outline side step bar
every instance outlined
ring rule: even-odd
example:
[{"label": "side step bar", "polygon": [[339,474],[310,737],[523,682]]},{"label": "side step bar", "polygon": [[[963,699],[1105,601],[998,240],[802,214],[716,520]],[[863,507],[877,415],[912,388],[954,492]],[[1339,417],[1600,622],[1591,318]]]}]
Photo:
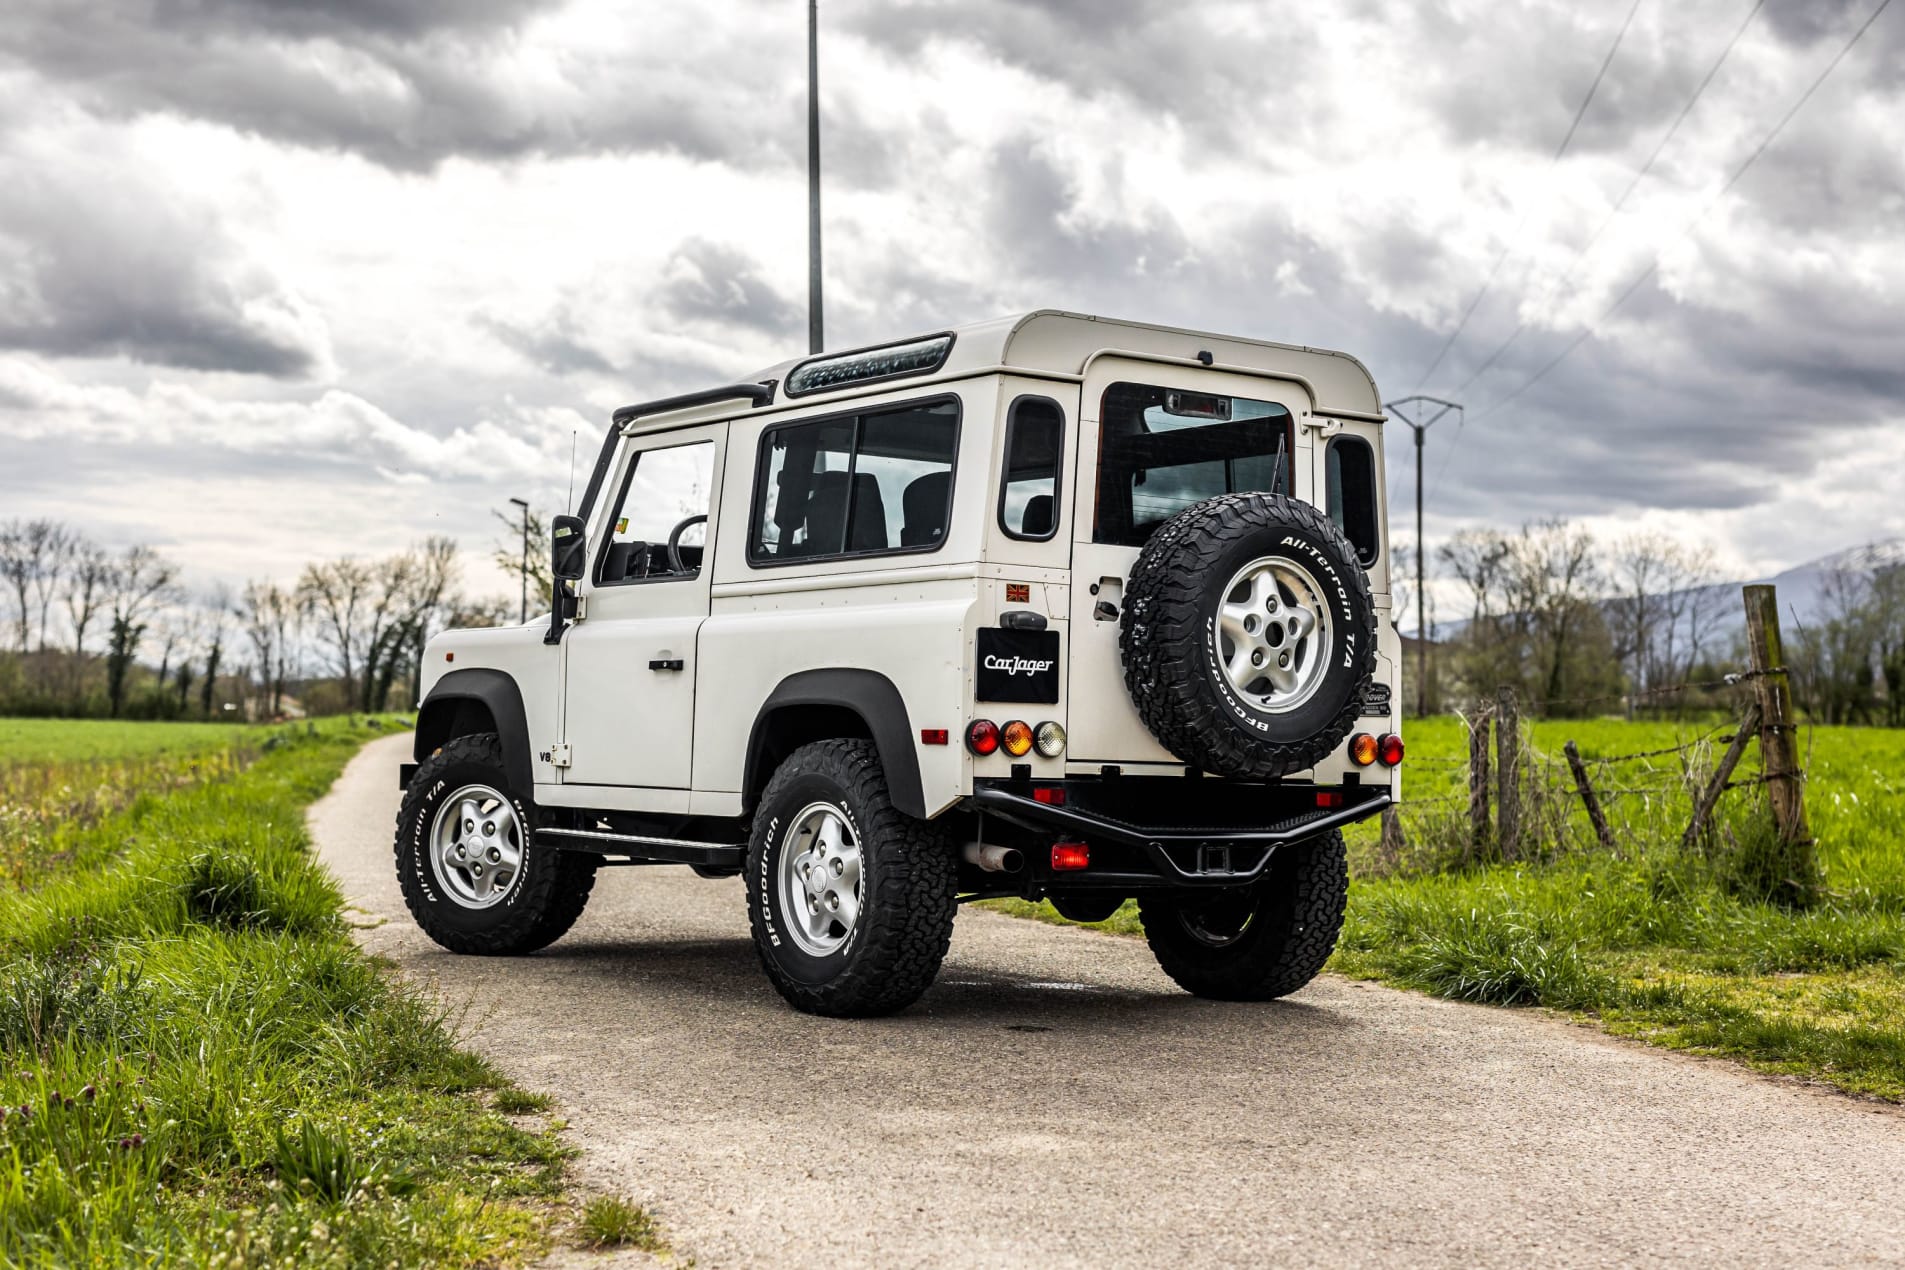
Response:
[{"label": "side step bar", "polygon": [[554,845],[567,849],[619,855],[626,854],[639,858],[723,869],[740,869],[745,864],[746,845],[715,843],[660,837],[617,833],[604,830],[553,828],[537,829],[537,838],[556,837],[566,840]]}]

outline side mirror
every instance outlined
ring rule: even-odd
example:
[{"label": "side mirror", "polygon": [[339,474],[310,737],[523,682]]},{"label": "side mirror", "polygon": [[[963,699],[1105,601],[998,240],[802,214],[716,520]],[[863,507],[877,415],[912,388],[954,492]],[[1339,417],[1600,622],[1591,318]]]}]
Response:
[{"label": "side mirror", "polygon": [[585,527],[582,518],[570,515],[554,516],[551,527],[552,574],[555,579],[572,581],[582,579],[586,568],[586,555]]}]

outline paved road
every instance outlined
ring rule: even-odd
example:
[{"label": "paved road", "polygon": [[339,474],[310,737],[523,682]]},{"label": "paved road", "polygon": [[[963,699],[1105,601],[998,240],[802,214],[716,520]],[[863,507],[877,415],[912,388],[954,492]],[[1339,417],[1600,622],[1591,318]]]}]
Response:
[{"label": "paved road", "polygon": [[529,1087],[555,1093],[575,1127],[585,1185],[638,1197],[659,1212],[677,1249],[704,1265],[1360,1265],[1897,1264],[1905,1261],[1905,1115],[1624,1043],[1536,1014],[1463,1006],[1331,978],[1272,1006],[1215,1005],[1180,994],[1155,968],[1143,943],[972,911],[963,913],[939,984],[905,1015],[867,1023],[813,1019],[788,1011],[759,974],[739,886],[672,868],[606,870],[577,930],[544,954],[505,961],[445,955],[410,924],[390,870],[396,770],[408,737],[371,744],[310,816],[323,855],[359,906],[390,921],[365,932],[365,943],[474,1011],[473,1043]]}]

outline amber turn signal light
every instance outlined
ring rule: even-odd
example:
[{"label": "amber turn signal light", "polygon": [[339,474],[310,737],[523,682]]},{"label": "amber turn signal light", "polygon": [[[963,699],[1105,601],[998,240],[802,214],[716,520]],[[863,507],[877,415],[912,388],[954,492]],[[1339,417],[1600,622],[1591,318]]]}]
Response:
[{"label": "amber turn signal light", "polygon": [[1001,732],[1002,744],[1006,752],[1013,757],[1022,757],[1030,752],[1034,743],[1034,734],[1032,728],[1025,721],[1014,720],[1005,724]]},{"label": "amber turn signal light", "polygon": [[1352,760],[1357,766],[1367,767],[1376,762],[1378,755],[1378,743],[1375,736],[1365,733],[1357,733],[1350,741],[1349,753]]},{"label": "amber turn signal light", "polygon": [[1404,757],[1404,744],[1399,735],[1391,733],[1382,735],[1378,740],[1378,759],[1384,766],[1391,767],[1399,766]]},{"label": "amber turn signal light", "polygon": [[974,721],[969,725],[966,736],[967,745],[972,753],[979,756],[987,756],[997,751],[1000,743],[1000,733],[998,727],[990,720],[980,719]]}]

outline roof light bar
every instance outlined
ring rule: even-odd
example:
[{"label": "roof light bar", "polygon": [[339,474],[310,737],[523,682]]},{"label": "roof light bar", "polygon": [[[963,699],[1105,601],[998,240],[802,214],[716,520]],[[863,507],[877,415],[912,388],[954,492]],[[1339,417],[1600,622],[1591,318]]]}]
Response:
[{"label": "roof light bar", "polygon": [[932,373],[944,364],[953,342],[951,333],[924,339],[810,360],[796,367],[787,378],[785,390],[789,397],[891,378]]}]

